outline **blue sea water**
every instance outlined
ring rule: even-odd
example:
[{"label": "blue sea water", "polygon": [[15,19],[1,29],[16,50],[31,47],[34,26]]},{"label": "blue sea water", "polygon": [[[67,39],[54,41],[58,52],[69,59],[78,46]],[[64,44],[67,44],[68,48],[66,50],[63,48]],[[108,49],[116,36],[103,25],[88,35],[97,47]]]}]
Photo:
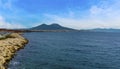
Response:
[{"label": "blue sea water", "polygon": [[33,32],[35,33],[25,33],[24,35],[29,41],[29,42],[24,49],[20,50],[10,63],[8,69],[120,69],[120,33],[114,33],[92,32],[41,32],[37,33]]}]

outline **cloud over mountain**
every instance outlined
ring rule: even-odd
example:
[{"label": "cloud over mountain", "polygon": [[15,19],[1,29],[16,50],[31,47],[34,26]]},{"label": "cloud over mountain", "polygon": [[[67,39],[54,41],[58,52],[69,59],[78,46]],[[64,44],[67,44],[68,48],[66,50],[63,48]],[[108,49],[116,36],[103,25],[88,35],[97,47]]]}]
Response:
[{"label": "cloud over mountain", "polygon": [[[61,14],[61,16],[59,15],[49,14],[45,14],[45,16],[49,18],[50,20],[51,18],[51,21],[60,23],[60,24],[74,28],[79,29],[85,29],[100,28],[120,28],[120,18],[119,20],[120,16],[119,14],[120,12],[120,4],[119,0],[102,0],[100,1],[96,4],[90,5],[92,6],[85,11],[82,11],[82,14],[81,11],[82,10],[77,10],[77,12],[73,10],[71,10],[66,13],[63,13],[67,15],[67,17],[63,17]],[[72,14],[70,13],[68,12],[72,12]]]},{"label": "cloud over mountain", "polygon": [[19,25],[21,26],[18,27],[24,27],[22,25],[26,26],[27,27],[31,27],[34,25],[40,24],[43,23],[59,23],[59,24],[64,26],[73,28],[78,29],[84,29],[101,28],[116,28],[116,29],[120,28],[120,9],[120,1],[118,0],[82,0],[51,0],[53,1],[45,0],[9,0],[0,0],[0,15],[2,19],[1,18],[1,23],[0,27],[3,27],[3,25],[2,23],[6,24],[6,29],[8,26],[12,26],[11,27],[18,24]]}]

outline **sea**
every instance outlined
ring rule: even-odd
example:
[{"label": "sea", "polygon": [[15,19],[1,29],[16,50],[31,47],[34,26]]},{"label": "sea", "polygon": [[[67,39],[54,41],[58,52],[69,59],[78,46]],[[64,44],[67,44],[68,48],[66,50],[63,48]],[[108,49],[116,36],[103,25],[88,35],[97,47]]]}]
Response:
[{"label": "sea", "polygon": [[38,32],[24,33],[24,35],[23,36],[29,40],[29,42],[25,47],[25,48],[18,51],[14,57],[10,62],[8,66],[8,69],[120,69],[120,33],[110,32],[89,32],[86,31],[82,32]]}]

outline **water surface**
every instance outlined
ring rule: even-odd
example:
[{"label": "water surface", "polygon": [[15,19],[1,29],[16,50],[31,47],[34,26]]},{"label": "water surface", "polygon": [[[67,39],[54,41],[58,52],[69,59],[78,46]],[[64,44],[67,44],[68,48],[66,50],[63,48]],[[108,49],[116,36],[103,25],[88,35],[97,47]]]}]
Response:
[{"label": "water surface", "polygon": [[110,33],[86,32],[42,32],[38,33],[25,33],[24,36],[29,40],[29,44],[26,45],[25,49],[19,51],[15,57],[10,63],[9,65],[9,69],[120,69],[120,33]]}]

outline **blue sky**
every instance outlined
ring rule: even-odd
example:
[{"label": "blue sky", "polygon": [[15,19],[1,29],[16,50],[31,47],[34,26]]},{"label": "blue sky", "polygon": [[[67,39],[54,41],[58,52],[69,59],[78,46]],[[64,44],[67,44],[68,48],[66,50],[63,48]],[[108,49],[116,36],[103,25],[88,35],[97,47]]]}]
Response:
[{"label": "blue sky", "polygon": [[57,23],[63,26],[69,27],[77,29],[85,29],[102,28],[120,28],[120,9],[120,4],[119,0],[0,0],[0,27],[3,28],[27,28],[39,25],[43,23],[49,24],[53,23]]}]

